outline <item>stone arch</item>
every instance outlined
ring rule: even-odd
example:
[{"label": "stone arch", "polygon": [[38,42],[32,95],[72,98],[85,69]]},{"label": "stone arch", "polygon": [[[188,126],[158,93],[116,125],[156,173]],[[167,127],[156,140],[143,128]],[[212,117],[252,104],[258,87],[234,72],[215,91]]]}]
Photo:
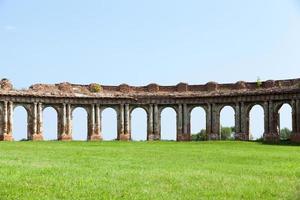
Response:
[{"label": "stone arch", "polygon": [[101,122],[102,126],[102,134],[103,140],[116,140],[118,137],[118,116],[119,110],[118,106],[102,106],[100,109]]},{"label": "stone arch", "polygon": [[287,105],[291,107],[292,109],[292,102],[290,101],[285,101],[283,102],[277,102],[274,104],[274,108],[275,112],[277,112],[283,107],[281,106]]},{"label": "stone arch", "polygon": [[[42,110],[43,132],[43,136],[44,140],[58,140],[59,136],[59,110],[56,106],[46,105],[47,106],[43,106]],[[49,122],[53,122],[54,120],[55,124],[53,127],[53,123],[49,123]]]},{"label": "stone arch", "polygon": [[264,103],[262,102],[257,102],[253,103],[250,103],[245,105],[246,114],[249,115],[249,114],[251,110],[254,106],[260,106],[264,111],[264,113],[266,113]]},{"label": "stone arch", "polygon": [[[207,130],[206,132],[207,126],[207,106],[203,105],[193,105],[188,108],[188,115],[190,123],[190,128],[193,141],[194,140],[206,140],[207,138]],[[202,123],[198,123],[201,122],[202,120]]]},{"label": "stone arch", "polygon": [[262,103],[257,103],[249,105],[246,111],[247,115],[247,124],[249,135],[249,140],[252,140],[263,139],[264,130],[265,122],[264,117],[265,119],[265,111],[264,107]]},{"label": "stone arch", "polygon": [[74,110],[78,109],[79,108],[84,109],[87,114],[89,113],[89,107],[86,105],[71,105],[71,114],[73,114]]},{"label": "stone arch", "polygon": [[101,105],[100,108],[100,114],[102,114],[104,110],[109,109],[113,109],[118,115],[120,108],[119,110],[119,105]]},{"label": "stone arch", "polygon": [[[236,112],[235,105],[233,104],[228,104],[224,105],[220,105],[218,111],[219,119],[220,137],[223,140],[234,139],[235,132],[236,126],[235,122],[236,116]],[[232,118],[228,118],[228,115],[232,115]],[[223,115],[225,115],[226,113],[226,118],[223,119]],[[231,119],[232,121],[229,120]],[[223,121],[224,120],[226,121]]]},{"label": "stone arch", "polygon": [[162,111],[167,108],[172,108],[176,113],[177,115],[178,113],[178,106],[176,105],[161,105],[163,106],[159,106],[158,110],[160,116],[162,112]]},{"label": "stone arch", "polygon": [[53,108],[57,113],[58,114],[59,113],[61,109],[60,105],[52,104],[43,104],[42,107],[42,111],[43,111],[48,108]]},{"label": "stone arch", "polygon": [[[88,134],[88,113],[89,115],[88,109],[84,106],[72,106],[71,109],[72,130],[72,139],[75,140],[80,140],[82,141],[87,140]],[[85,124],[84,122],[85,120]]]},{"label": "stone arch", "polygon": [[139,109],[139,108],[144,110],[148,116],[149,112],[149,108],[145,105],[132,105],[134,106],[130,106],[129,113],[130,111],[130,116],[131,114],[135,109]]},{"label": "stone arch", "polygon": [[[174,106],[164,106],[159,108],[159,116],[161,135],[160,133],[161,140],[171,140],[176,141],[177,139],[177,114],[178,116],[177,108]],[[169,112],[169,113],[164,114],[164,111]],[[166,128],[166,124],[170,126]],[[170,133],[171,132],[173,133]]]},{"label": "stone arch", "polygon": [[13,107],[13,120],[12,135],[15,141],[16,140],[27,140],[30,138],[29,133],[29,127],[30,113],[30,109],[28,105],[20,104],[14,104]]},{"label": "stone arch", "polygon": [[[143,141],[147,140],[147,129],[148,131],[147,123],[148,113],[146,108],[144,107],[140,107],[136,106],[132,109],[130,109],[130,122],[131,138],[132,140]],[[135,125],[139,124],[139,126],[137,126]],[[137,112],[136,114],[134,113]],[[139,123],[136,123],[137,122]]]},{"label": "stone arch", "polygon": [[274,108],[275,110],[275,115],[277,120],[277,124],[276,129],[277,127],[277,131],[280,137],[280,140],[289,140],[293,130],[292,129],[292,121],[293,109],[291,103],[292,102],[280,102],[282,103],[275,104]]}]

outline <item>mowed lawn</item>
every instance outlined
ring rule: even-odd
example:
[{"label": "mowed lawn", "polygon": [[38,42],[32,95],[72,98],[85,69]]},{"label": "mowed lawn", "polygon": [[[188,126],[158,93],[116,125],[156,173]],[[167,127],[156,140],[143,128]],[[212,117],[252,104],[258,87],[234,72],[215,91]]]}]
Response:
[{"label": "mowed lawn", "polygon": [[300,146],[265,145],[252,142],[218,142],[112,142],[56,142],[0,142],[0,199],[24,199],[28,200],[67,199],[154,199],[295,199],[300,199]]}]

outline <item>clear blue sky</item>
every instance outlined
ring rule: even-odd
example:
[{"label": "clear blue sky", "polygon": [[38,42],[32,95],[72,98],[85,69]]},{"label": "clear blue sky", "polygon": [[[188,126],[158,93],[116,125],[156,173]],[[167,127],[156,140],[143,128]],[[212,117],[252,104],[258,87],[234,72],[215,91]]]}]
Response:
[{"label": "clear blue sky", "polygon": [[67,81],[77,83],[87,83],[94,82],[117,85],[123,83],[142,85],[154,82],[164,85],[185,82],[192,84],[204,83],[211,80],[219,82],[235,82],[239,80],[254,81],[259,77],[264,80],[274,79],[300,78],[300,0],[254,0],[250,1],[228,0],[214,0],[210,1],[190,0],[181,1],[171,0],[160,1],[156,0],[148,1],[129,0],[125,1],[106,1],[94,0],[84,1],[66,0],[62,1],[54,0],[48,1],[28,0],[24,1],[10,0],[0,0],[0,77],[9,78],[17,88],[23,88],[37,82],[52,83]]}]

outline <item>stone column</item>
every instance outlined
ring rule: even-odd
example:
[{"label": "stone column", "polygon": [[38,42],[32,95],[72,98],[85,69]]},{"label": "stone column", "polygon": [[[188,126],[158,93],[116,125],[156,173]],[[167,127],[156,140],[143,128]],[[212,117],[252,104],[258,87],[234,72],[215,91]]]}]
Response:
[{"label": "stone column", "polygon": [[12,141],[13,139],[12,132],[13,120],[13,104],[14,103],[5,101],[3,104],[3,108],[2,127],[2,131],[1,140],[8,141]]},{"label": "stone column", "polygon": [[296,143],[300,143],[300,100],[293,100],[292,103],[292,129],[291,141]]},{"label": "stone column", "polygon": [[102,140],[101,121],[101,116],[100,111],[101,113],[99,105],[95,105],[95,126],[94,135],[92,139],[93,140]]},{"label": "stone column", "polygon": [[151,103],[149,106],[147,118],[147,140],[151,141],[154,140],[153,125],[153,106]]},{"label": "stone column", "polygon": [[183,125],[184,129],[185,139],[183,140],[188,141],[190,140],[191,127],[190,126],[190,114],[188,109],[187,104],[183,104],[183,117],[184,121],[183,119],[184,124]]},{"label": "stone column", "polygon": [[4,102],[0,102],[0,138],[2,141],[4,129],[4,123],[3,120],[4,122],[3,117],[4,119],[3,109],[4,105],[3,107]]},{"label": "stone column", "polygon": [[295,123],[296,128],[297,126],[296,131],[298,133],[300,133],[300,100],[296,100],[295,105],[296,103],[295,110],[296,116]]},{"label": "stone column", "polygon": [[239,133],[241,133],[241,107],[239,101],[237,104],[236,102],[235,109],[235,133],[236,131],[235,139],[238,139],[239,137]]},{"label": "stone column", "polygon": [[131,140],[131,118],[130,113],[129,104],[125,104],[124,113],[124,130],[125,140]]},{"label": "stone column", "polygon": [[161,130],[161,125],[160,127],[161,120],[159,119],[161,119],[159,111],[158,106],[157,104],[154,104],[153,113],[153,126],[154,132],[153,130],[154,136],[154,140],[160,140]]},{"label": "stone column", "polygon": [[61,115],[62,115],[60,121],[61,119],[61,131],[60,131],[61,133],[59,137],[59,140],[66,141],[71,141],[72,139],[72,112],[70,104],[63,104],[63,107]]},{"label": "stone column", "polygon": [[64,135],[65,137],[66,131],[66,105],[64,104],[61,105],[63,106],[59,109],[58,114],[58,139],[61,140]]},{"label": "stone column", "polygon": [[13,140],[12,136],[13,132],[13,102],[8,102],[8,116],[7,127],[7,131],[8,137],[10,137],[12,138],[7,140]]},{"label": "stone column", "polygon": [[73,119],[71,106],[72,105],[68,104],[66,106],[66,118],[67,134],[66,132],[68,140],[72,140],[72,119]]},{"label": "stone column", "polygon": [[[96,107],[93,103],[90,107],[88,114],[88,134],[87,139],[91,141],[96,141],[100,139],[99,136],[98,132],[97,134],[96,131],[97,128],[98,129],[97,132],[99,131],[98,127],[96,128],[96,115],[97,111],[96,112]],[[98,114],[99,112],[99,106],[98,108]],[[99,113],[98,116],[97,118],[99,118]]]},{"label": "stone column", "polygon": [[32,114],[31,131],[30,135],[32,140],[37,141],[43,140],[42,129],[42,107],[41,103],[34,103],[32,111],[33,112]]},{"label": "stone column", "polygon": [[235,139],[238,140],[246,141],[249,140],[249,114],[245,108],[243,101],[242,103],[236,103],[235,110]]},{"label": "stone column", "polygon": [[179,104],[178,107],[176,120],[177,128],[177,141],[182,141],[184,132],[184,128],[183,125],[184,127],[183,116],[183,108],[182,104]]},{"label": "stone column", "polygon": [[278,129],[278,117],[279,117],[278,113],[275,113],[274,106],[272,101],[271,101],[264,103],[265,111],[267,111],[265,114],[265,128],[264,137],[264,141],[274,143],[276,143],[280,141],[279,133],[277,129]]},{"label": "stone column", "polygon": [[209,104],[207,105],[206,122],[206,135],[207,139],[211,138],[209,137],[212,133],[212,108],[211,104]]},{"label": "stone column", "polygon": [[1,118],[1,140],[4,140],[5,136],[7,133],[7,124],[8,118],[7,120],[8,116],[7,111],[8,104],[7,106],[8,102],[6,101],[3,102],[3,103],[1,115],[2,115]]},{"label": "stone column", "polygon": [[216,104],[212,104],[211,107],[211,118],[212,116],[211,120],[212,124],[211,129],[211,133],[209,133],[208,138],[211,140],[219,140],[220,138],[220,115],[218,107]]},{"label": "stone column", "polygon": [[187,107],[187,104],[182,104],[184,105],[180,106],[178,113],[181,117],[178,118],[178,120],[181,120],[182,128],[181,137],[177,137],[177,140],[180,141],[190,141],[191,137],[190,128],[190,114]]},{"label": "stone column", "polygon": [[118,115],[118,140],[128,140],[127,135],[125,135],[125,122],[124,115],[125,117],[124,111],[125,113],[124,108],[125,108],[124,104],[120,104],[119,106]]},{"label": "stone column", "polygon": [[41,134],[42,136],[43,132],[43,112],[42,103],[38,103],[37,108],[37,134]]}]

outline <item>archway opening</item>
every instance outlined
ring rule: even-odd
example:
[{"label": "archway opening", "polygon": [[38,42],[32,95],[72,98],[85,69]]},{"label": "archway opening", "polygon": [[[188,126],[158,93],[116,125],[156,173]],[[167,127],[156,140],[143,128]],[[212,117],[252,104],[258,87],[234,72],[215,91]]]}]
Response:
[{"label": "archway opening", "polygon": [[167,140],[176,141],[177,135],[177,130],[176,132],[177,127],[176,126],[176,111],[172,108],[170,107],[166,107],[168,108],[164,108],[161,113],[161,140]]},{"label": "archway opening", "polygon": [[103,140],[116,140],[117,138],[117,115],[116,111],[112,108],[107,108],[102,111],[102,134]]},{"label": "archway opening", "polygon": [[290,105],[286,103],[280,107],[280,108],[278,112],[279,116],[278,129],[280,136],[280,140],[289,140],[292,133],[292,109]]},{"label": "archway opening", "polygon": [[57,119],[57,111],[52,107],[48,107],[43,110],[43,134],[44,140],[57,140],[58,138],[58,132],[57,128],[58,124]]},{"label": "archway opening", "polygon": [[191,117],[191,132],[192,140],[197,141],[202,141],[207,139],[206,130],[206,114],[205,110],[201,107],[196,107],[194,108],[193,108],[190,115]]},{"label": "archway opening", "polygon": [[234,139],[235,127],[235,113],[234,109],[230,106],[226,106],[224,107],[223,107],[220,113],[220,132],[221,140],[230,140]]},{"label": "archway opening", "polygon": [[24,140],[28,140],[27,128],[28,120],[28,114],[26,109],[22,106],[18,106],[14,108],[13,119],[13,136],[14,140],[19,141]]},{"label": "archway opening", "polygon": [[249,113],[249,140],[261,140],[263,139],[264,127],[264,110],[262,106],[260,105],[254,105],[251,109]]},{"label": "archway opening", "polygon": [[85,109],[81,107],[78,107],[74,109],[72,113],[72,136],[73,140],[83,141],[87,140],[87,131],[88,133],[87,120],[88,118],[87,113]]},{"label": "archway opening", "polygon": [[147,140],[147,115],[146,111],[142,108],[137,108],[133,110],[131,114],[131,139],[135,141],[143,141]]}]

